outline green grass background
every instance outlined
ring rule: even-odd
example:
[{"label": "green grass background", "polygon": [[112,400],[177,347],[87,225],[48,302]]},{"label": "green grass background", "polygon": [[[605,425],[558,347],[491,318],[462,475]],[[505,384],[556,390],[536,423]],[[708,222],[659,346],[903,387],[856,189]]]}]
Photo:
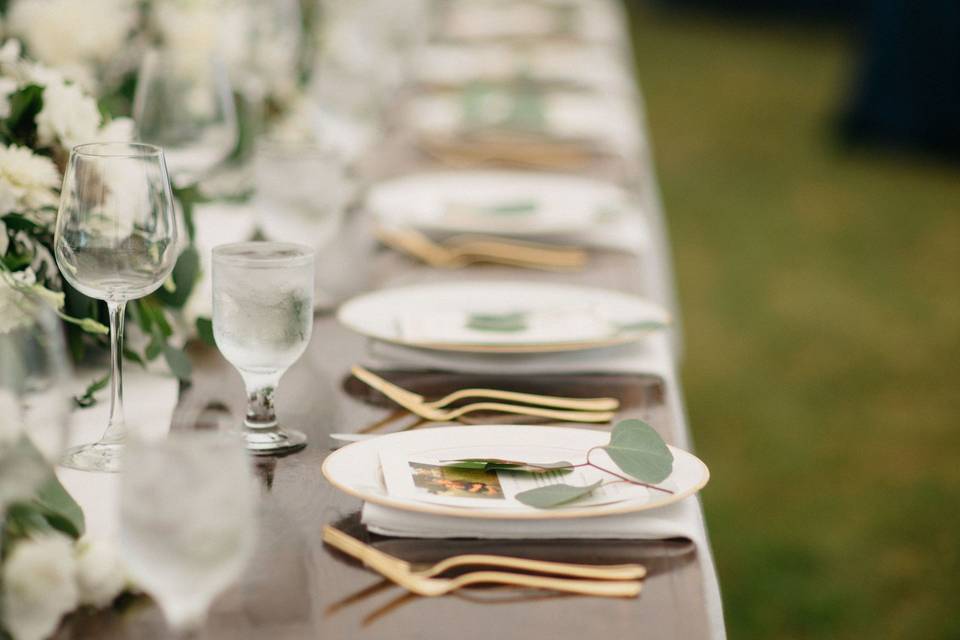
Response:
[{"label": "green grass background", "polygon": [[738,638],[960,638],[960,231],[960,168],[919,159],[845,151],[834,141],[833,124],[852,74],[853,48],[847,37],[829,29],[737,22],[709,16],[639,10],[633,16],[636,58],[672,240],[686,334],[685,385],[693,435],[714,476],[703,497],[721,579],[730,637]]}]

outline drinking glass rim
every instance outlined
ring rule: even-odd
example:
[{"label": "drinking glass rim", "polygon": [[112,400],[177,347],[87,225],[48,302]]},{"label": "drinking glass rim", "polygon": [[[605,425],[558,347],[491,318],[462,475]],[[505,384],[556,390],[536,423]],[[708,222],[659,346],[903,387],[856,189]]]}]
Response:
[{"label": "drinking glass rim", "polygon": [[[163,151],[161,147],[147,143],[137,142],[109,141],[107,142],[92,142],[80,144],[73,147],[72,151],[73,155],[91,157],[146,158],[163,156]],[[125,148],[127,152],[108,152],[115,148]],[[95,150],[102,149],[101,153]]]},{"label": "drinking glass rim", "polygon": [[[265,241],[245,241],[218,245],[212,249],[212,255],[214,262],[257,268],[262,267],[278,267],[299,266],[314,262],[314,249],[302,244],[287,242]],[[287,250],[296,251],[296,255],[281,256],[259,255],[245,255],[235,254],[230,252],[245,249]]]}]

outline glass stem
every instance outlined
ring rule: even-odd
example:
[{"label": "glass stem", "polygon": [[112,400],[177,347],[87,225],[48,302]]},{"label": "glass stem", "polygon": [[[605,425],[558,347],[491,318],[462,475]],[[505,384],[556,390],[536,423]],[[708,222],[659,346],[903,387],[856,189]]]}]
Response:
[{"label": "glass stem", "polygon": [[256,429],[260,430],[277,428],[277,420],[275,411],[274,396],[275,390],[279,381],[279,376],[245,373],[243,374],[248,400],[245,422],[245,426],[249,429]]},{"label": "glass stem", "polygon": [[125,423],[123,407],[122,376],[122,351],[123,329],[126,301],[117,302],[107,301],[109,313],[111,344],[111,400],[109,421],[107,430],[101,439],[101,443],[118,443],[123,441],[125,437]]}]

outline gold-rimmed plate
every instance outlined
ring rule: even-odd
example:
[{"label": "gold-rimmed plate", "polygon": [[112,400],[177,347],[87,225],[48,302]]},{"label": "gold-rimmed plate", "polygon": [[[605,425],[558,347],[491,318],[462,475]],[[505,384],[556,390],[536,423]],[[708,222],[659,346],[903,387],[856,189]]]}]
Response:
[{"label": "gold-rimmed plate", "polygon": [[[586,450],[609,442],[609,432],[604,431],[558,427],[515,425],[438,427],[394,433],[354,443],[331,453],[323,463],[322,474],[333,486],[366,502],[411,512],[467,518],[510,520],[549,520],[598,517],[638,512],[669,506],[697,492],[709,481],[709,470],[701,460],[692,454],[670,446],[674,459],[672,472],[659,486],[672,493],[639,488],[621,500],[570,505],[553,509],[514,508],[490,506],[489,502],[476,508],[441,504],[436,502],[389,494],[385,486],[381,466],[381,452],[406,455],[413,459],[429,456],[446,459],[462,458],[482,449],[506,457],[520,450],[527,453],[534,452],[547,459],[561,458],[576,463],[583,462]],[[604,453],[591,454],[592,461]]]},{"label": "gold-rimmed plate", "polygon": [[663,307],[641,297],[607,289],[540,282],[485,281],[428,284],[385,289],[362,295],[343,304],[338,311],[338,319],[346,327],[371,338],[411,347],[443,351],[514,354],[573,351],[620,345],[637,341],[670,324],[670,315]]}]

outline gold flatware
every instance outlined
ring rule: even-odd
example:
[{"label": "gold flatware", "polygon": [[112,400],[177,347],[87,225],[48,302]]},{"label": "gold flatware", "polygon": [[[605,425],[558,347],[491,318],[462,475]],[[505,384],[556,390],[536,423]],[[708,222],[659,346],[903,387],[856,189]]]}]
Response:
[{"label": "gold flatware", "polygon": [[468,388],[455,391],[437,400],[427,401],[423,396],[410,391],[388,381],[359,365],[353,365],[352,373],[371,386],[374,379],[379,384],[392,387],[396,391],[409,395],[415,401],[423,402],[426,407],[441,408],[465,398],[480,397],[550,407],[580,410],[603,411],[616,410],[620,404],[618,399],[610,397],[588,398],[575,398],[508,391],[484,388]]},{"label": "gold flatware", "polygon": [[599,154],[579,140],[563,141],[525,137],[517,134],[499,135],[487,133],[480,135],[466,135],[458,137],[424,137],[419,144],[421,150],[435,161],[448,166],[462,168],[490,165],[512,166],[530,168],[564,170],[574,170],[582,168],[598,158]]},{"label": "gold flatware", "polygon": [[[468,413],[480,411],[492,411],[549,418],[576,422],[597,423],[609,422],[614,416],[613,411],[588,409],[582,410],[564,410],[495,402],[480,402],[468,404],[451,410],[445,410],[424,400],[423,396],[411,392],[389,382],[358,365],[354,365],[351,369],[353,375],[415,414],[432,421],[445,421],[454,420]],[[542,405],[547,397],[530,394],[513,394],[516,392],[500,392],[499,399],[515,398],[519,396],[529,396]],[[553,406],[571,406],[571,401],[579,406],[578,399],[558,398],[548,398]],[[588,402],[597,401],[608,405],[610,398],[588,399]],[[478,390],[484,393],[497,390]],[[447,397],[440,400],[446,401]]]},{"label": "gold flatware", "polygon": [[481,236],[464,235],[453,237],[443,242],[437,242],[417,230],[379,227],[376,232],[378,239],[384,244],[394,249],[413,256],[434,267],[443,268],[458,268],[477,263],[490,263],[547,270],[579,269],[587,263],[587,252],[576,247],[554,246],[522,241],[509,241]]},{"label": "gold flatware", "polygon": [[[615,578],[602,580],[560,578],[491,571],[479,571],[466,573],[451,579],[431,578],[436,573],[424,574],[412,571],[410,564],[374,548],[328,525],[324,527],[323,541],[351,556],[395,583],[416,594],[426,596],[444,595],[462,587],[477,584],[496,584],[518,586],[580,594],[610,597],[632,597],[639,594],[643,583],[636,580]],[[516,558],[510,559],[521,563],[537,562]],[[619,575],[623,572],[621,568],[615,568],[613,575]],[[559,563],[546,563],[559,570]],[[512,563],[511,567],[522,568]]]}]

